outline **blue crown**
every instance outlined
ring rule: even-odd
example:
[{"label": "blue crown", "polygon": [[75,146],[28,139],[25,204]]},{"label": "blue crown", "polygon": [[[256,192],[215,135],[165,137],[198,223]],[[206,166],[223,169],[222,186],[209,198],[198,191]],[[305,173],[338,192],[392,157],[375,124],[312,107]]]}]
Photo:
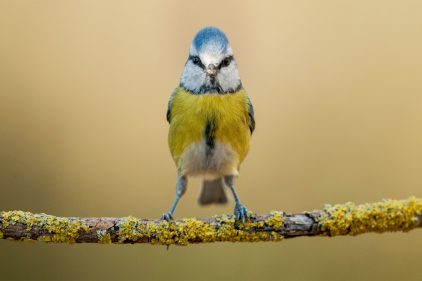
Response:
[{"label": "blue crown", "polygon": [[204,51],[207,47],[216,48],[221,51],[224,52],[226,51],[228,44],[228,40],[225,34],[217,28],[215,27],[208,27],[204,28],[198,32],[193,40],[193,44],[194,46],[198,52]]}]

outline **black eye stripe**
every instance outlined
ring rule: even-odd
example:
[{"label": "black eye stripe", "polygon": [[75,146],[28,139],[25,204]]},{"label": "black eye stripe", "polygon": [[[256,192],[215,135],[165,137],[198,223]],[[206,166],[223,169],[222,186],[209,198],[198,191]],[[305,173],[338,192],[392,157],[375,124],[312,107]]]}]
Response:
[{"label": "black eye stripe", "polygon": [[190,55],[188,59],[189,60],[191,60],[193,64],[197,65],[204,69],[205,69],[205,67],[202,62],[198,56],[194,56]]},{"label": "black eye stripe", "polygon": [[[188,59],[188,60],[192,61],[192,63],[199,66],[203,69],[205,69],[205,66],[200,59],[199,56],[196,56],[190,55]],[[233,56],[227,56],[229,57],[225,57],[220,63],[217,68],[220,69],[223,67],[228,67],[234,58]]]},{"label": "black eye stripe", "polygon": [[226,67],[230,65],[231,61],[235,58],[233,56],[229,56],[225,58],[220,62],[219,66],[218,64],[218,69],[221,69],[222,67]]}]

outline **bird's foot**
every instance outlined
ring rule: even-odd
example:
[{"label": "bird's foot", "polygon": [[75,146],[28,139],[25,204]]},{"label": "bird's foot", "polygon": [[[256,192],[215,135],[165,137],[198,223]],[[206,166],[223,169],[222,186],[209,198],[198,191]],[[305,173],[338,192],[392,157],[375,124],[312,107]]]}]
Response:
[{"label": "bird's foot", "polygon": [[236,203],[234,210],[235,219],[237,220],[241,220],[244,225],[247,218],[248,220],[249,218],[249,212],[247,208],[243,205],[240,203]]},{"label": "bird's foot", "polygon": [[161,220],[165,220],[169,222],[173,220],[173,217],[171,213],[165,213],[161,216]]}]

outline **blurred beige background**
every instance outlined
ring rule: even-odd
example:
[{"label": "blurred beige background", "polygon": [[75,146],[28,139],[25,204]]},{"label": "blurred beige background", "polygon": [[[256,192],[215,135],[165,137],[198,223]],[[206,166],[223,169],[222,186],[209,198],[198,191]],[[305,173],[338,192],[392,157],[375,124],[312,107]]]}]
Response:
[{"label": "blurred beige background", "polygon": [[[277,209],[295,212],[319,208],[325,203],[378,201],[383,198],[406,198],[411,195],[422,197],[422,1],[87,1],[0,1],[0,210],[19,209],[65,216],[119,216],[132,215],[148,218],[158,217],[169,208],[175,192],[175,168],[167,148],[167,125],[165,117],[168,96],[177,85],[193,35],[203,26],[214,25],[224,30],[231,41],[244,84],[255,106],[257,125],[250,154],[243,166],[237,185],[242,200],[253,211],[262,213]],[[163,247],[144,245],[61,245],[0,241],[0,279],[77,280],[135,279],[224,280],[422,280],[420,261],[422,251],[421,230],[405,234],[370,234],[352,238],[302,238],[276,243],[195,245],[187,247]],[[205,216],[232,212],[233,206],[202,208],[196,204],[199,182],[194,179],[176,211],[176,217]]]}]

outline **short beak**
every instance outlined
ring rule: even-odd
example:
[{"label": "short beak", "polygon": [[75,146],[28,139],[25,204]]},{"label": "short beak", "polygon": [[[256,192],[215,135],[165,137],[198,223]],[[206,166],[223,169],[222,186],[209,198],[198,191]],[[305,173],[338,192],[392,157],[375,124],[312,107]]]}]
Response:
[{"label": "short beak", "polygon": [[216,75],[217,73],[217,67],[213,64],[211,64],[207,66],[205,70],[205,71],[207,75],[212,77]]}]

